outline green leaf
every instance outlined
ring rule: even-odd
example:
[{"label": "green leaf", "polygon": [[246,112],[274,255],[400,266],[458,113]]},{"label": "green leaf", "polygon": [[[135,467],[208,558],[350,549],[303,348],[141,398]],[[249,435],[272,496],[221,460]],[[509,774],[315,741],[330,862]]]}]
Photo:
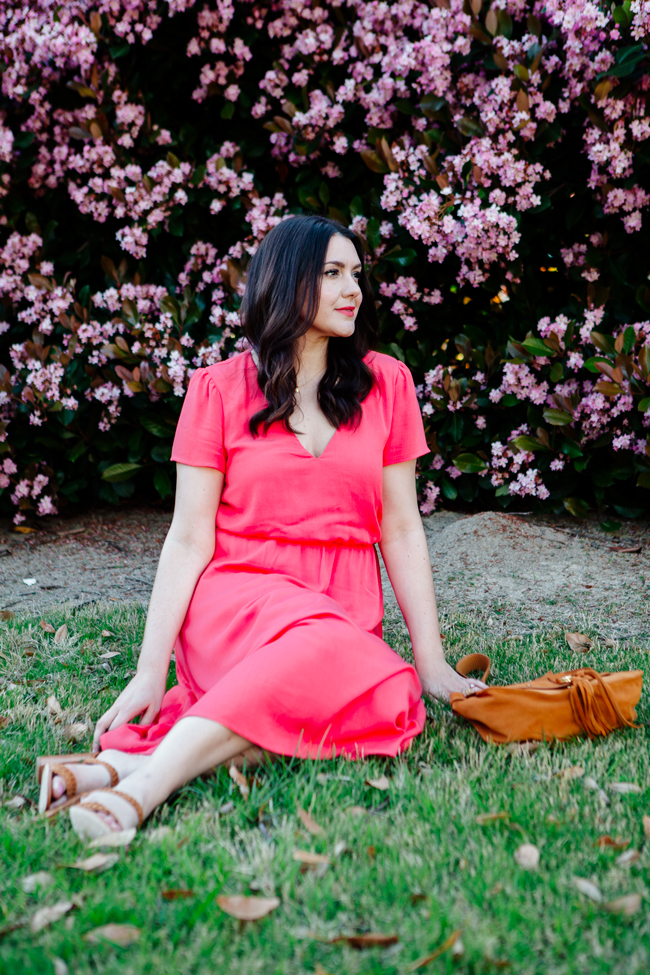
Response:
[{"label": "green leaf", "polygon": [[397,343],[391,343],[388,347],[392,355],[400,360],[400,361],[405,362],[405,358],[404,354],[402,350]]},{"label": "green leaf", "polygon": [[634,348],[636,343],[636,333],[634,327],[631,325],[624,330],[624,338],[623,351],[625,355],[629,355]]},{"label": "green leaf", "polygon": [[109,52],[112,59],[117,59],[122,57],[126,55],[130,52],[130,46],[127,42],[110,47]]},{"label": "green leaf", "polygon": [[387,173],[389,168],[374,150],[365,149],[360,152],[361,157],[368,168],[375,173]]},{"label": "green leaf", "polygon": [[560,382],[563,376],[563,367],[561,362],[557,362],[553,364],[550,370],[549,377],[552,383],[556,383]]},{"label": "green leaf", "polygon": [[582,499],[576,498],[566,498],[563,503],[565,508],[570,514],[579,519],[585,518],[589,512],[589,506]]},{"label": "green leaf", "polygon": [[536,337],[532,337],[526,339],[521,343],[526,350],[532,355],[538,356],[549,357],[549,358],[555,354],[543,341],[542,339]]},{"label": "green leaf", "polygon": [[414,261],[417,256],[416,250],[405,248],[388,254],[382,255],[382,259],[400,267],[407,267]]},{"label": "green leaf", "polygon": [[522,450],[527,452],[544,451],[548,450],[548,448],[533,437],[525,435],[522,435],[515,438],[510,442]]},{"label": "green leaf", "polygon": [[220,114],[221,118],[227,120],[232,118],[235,112],[235,106],[234,102],[227,101],[222,108]]},{"label": "green leaf", "polygon": [[502,497],[510,495],[510,489],[508,484],[502,484],[496,489],[495,494],[496,497]]},{"label": "green leaf", "polygon": [[154,485],[159,495],[163,498],[167,497],[172,491],[171,482],[166,470],[162,467],[158,467],[154,474]]},{"label": "green leaf", "polygon": [[198,186],[204,178],[206,170],[206,166],[202,164],[196,167],[191,177],[190,181],[194,186]]},{"label": "green leaf", "polygon": [[637,407],[638,411],[646,413],[650,407],[650,397],[645,397],[639,402]]},{"label": "green leaf", "polygon": [[609,359],[603,356],[593,356],[586,361],[584,365],[589,371],[596,374],[600,374],[600,370],[597,368],[596,363],[599,362],[604,362],[612,365]]},{"label": "green leaf", "polygon": [[159,306],[162,312],[171,314],[175,324],[180,325],[180,306],[177,300],[172,295],[166,294],[160,301]]},{"label": "green leaf", "polygon": [[128,298],[124,300],[122,307],[122,317],[127,323],[133,327],[137,326],[139,317],[137,307],[134,301]]},{"label": "green leaf", "polygon": [[139,464],[121,463],[117,463],[107,468],[102,475],[102,479],[109,482],[119,482],[131,479],[143,465]]},{"label": "green leaf", "polygon": [[610,532],[615,532],[619,531],[621,527],[621,523],[616,521],[610,520],[606,520],[600,524],[601,531]]},{"label": "green leaf", "polygon": [[318,191],[319,197],[324,206],[327,207],[329,203],[330,197],[330,192],[329,187],[326,182],[322,181],[320,185]]},{"label": "green leaf", "polygon": [[361,196],[356,196],[351,200],[349,208],[352,217],[363,216],[364,214],[364,205]]},{"label": "green leaf", "polygon": [[448,430],[454,442],[459,443],[463,436],[464,422],[463,417],[457,412],[453,413],[449,422]]},{"label": "green leaf", "polygon": [[622,517],[632,519],[636,518],[642,515],[646,509],[642,508],[638,508],[613,504],[612,506],[617,513]]},{"label": "green leaf", "polygon": [[377,218],[373,217],[367,223],[365,236],[368,243],[372,250],[372,251],[376,251],[377,248],[381,241],[380,224]]},{"label": "green leaf", "polygon": [[444,497],[450,500],[456,500],[458,493],[456,487],[446,475],[443,475],[441,482],[441,491]]},{"label": "green leaf", "polygon": [[457,124],[458,129],[464,136],[481,138],[484,134],[483,128],[479,122],[469,117],[463,117]]},{"label": "green leaf", "polygon": [[140,423],[143,428],[153,435],[160,438],[171,438],[175,431],[169,426],[150,416],[140,416]]},{"label": "green leaf", "polygon": [[650,472],[644,472],[639,475],[636,482],[636,486],[641,488],[650,489]]},{"label": "green leaf", "polygon": [[544,419],[553,426],[563,426],[572,422],[573,418],[570,414],[562,410],[556,409],[548,408],[544,410],[543,415]]},{"label": "green leaf", "polygon": [[488,465],[477,455],[470,453],[463,453],[454,458],[453,462],[457,469],[464,473],[477,473],[480,471],[486,470]]},{"label": "green leaf", "polygon": [[170,458],[172,446],[170,442],[163,444],[155,444],[150,451],[150,456],[155,462],[160,463],[168,462]]}]

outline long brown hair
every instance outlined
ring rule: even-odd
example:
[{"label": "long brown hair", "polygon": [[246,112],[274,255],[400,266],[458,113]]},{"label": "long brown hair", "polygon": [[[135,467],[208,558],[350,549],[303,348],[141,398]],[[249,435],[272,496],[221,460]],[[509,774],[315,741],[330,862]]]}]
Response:
[{"label": "long brown hair", "polygon": [[323,271],[329,242],[332,236],[339,234],[352,242],[359,256],[361,271],[359,281],[362,297],[353,336],[329,338],[327,368],[317,390],[320,408],[334,427],[358,423],[362,413],[361,404],[373,388],[374,376],[362,359],[374,345],[378,332],[375,301],[365,269],[363,245],[357,235],[334,220],[319,216],[298,216],[284,220],[268,233],[257,250],[248,269],[246,288],[240,312],[244,334],[257,354],[259,386],[268,404],[251,418],[249,426],[254,436],[263,422],[265,431],[278,419],[290,430],[290,418],[295,408],[296,375],[294,353],[297,339],[309,330],[318,312]]}]

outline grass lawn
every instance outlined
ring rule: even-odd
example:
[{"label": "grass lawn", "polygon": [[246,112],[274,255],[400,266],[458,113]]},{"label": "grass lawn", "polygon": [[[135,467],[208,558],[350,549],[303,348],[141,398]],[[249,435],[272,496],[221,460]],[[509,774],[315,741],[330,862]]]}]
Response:
[{"label": "grass lawn", "polygon": [[[417,971],[473,975],[508,970],[519,975],[643,973],[650,971],[650,856],[642,816],[650,813],[650,742],[646,695],[639,709],[639,727],[593,742],[581,740],[524,755],[486,744],[444,706],[432,706],[426,730],[403,760],[285,762],[248,775],[251,795],[246,801],[225,770],[185,787],[154,814],[128,848],[117,850],[117,862],[103,873],[89,874],[69,866],[92,852],[73,835],[65,813],[49,825],[36,816],[35,754],[89,748],[90,734],[71,747],[64,739],[64,726],[98,718],[134,669],[145,616],[139,607],[103,607],[47,617],[56,628],[66,621],[70,636],[57,644],[35,619],[0,622],[0,850],[0,972],[15,975],[85,975],[89,973],[196,975],[289,975],[379,973],[401,975],[460,930],[456,943]],[[479,619],[460,615],[444,622],[450,660],[475,649],[490,652],[495,682],[513,682],[554,670],[591,666],[605,670],[645,668],[648,657],[645,643],[609,648],[598,642],[589,654],[572,655],[560,631],[540,633],[520,641],[493,642]],[[222,894],[277,895],[281,905],[261,921],[242,923],[222,912],[215,899]],[[606,902],[637,892],[645,898],[632,916],[609,913],[575,887],[576,876],[596,883]],[[86,933],[111,922],[139,927],[140,939],[127,946],[85,940]],[[34,934],[29,923],[38,908],[72,900],[66,915]],[[359,950],[336,937],[371,932],[398,936],[392,945]],[[537,871],[522,870],[513,857],[522,843],[534,843],[542,854]],[[618,864],[622,849],[597,843],[603,835],[628,842],[639,858]],[[21,881],[40,870],[51,875],[50,885],[25,893]],[[296,850],[326,855],[331,861],[312,867],[294,859]],[[304,826],[297,809],[307,810],[324,831],[314,836]],[[642,793],[619,794],[608,787],[615,782],[637,783]],[[397,649],[409,653],[403,632],[396,626],[388,637]],[[386,775],[390,787],[382,792],[365,782]],[[579,765],[585,777],[558,776],[557,772]],[[5,804],[18,793],[28,800],[20,810]],[[52,714],[46,702],[54,694],[63,714]],[[503,813],[502,818],[476,822],[487,813]],[[588,788],[587,778],[597,781],[601,791]],[[191,892],[174,898],[167,891]]]}]

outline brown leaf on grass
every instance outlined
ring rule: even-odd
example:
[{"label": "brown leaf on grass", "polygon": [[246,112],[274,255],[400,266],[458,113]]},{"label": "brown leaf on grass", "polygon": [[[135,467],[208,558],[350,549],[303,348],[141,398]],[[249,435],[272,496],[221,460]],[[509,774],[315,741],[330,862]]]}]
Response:
[{"label": "brown leaf on grass", "polygon": [[6,809],[15,810],[19,810],[23,808],[28,801],[21,795],[16,795],[2,805]]},{"label": "brown leaf on grass", "polygon": [[570,766],[553,773],[553,777],[562,780],[567,780],[580,778],[584,776],[586,770],[581,766]]},{"label": "brown leaf on grass", "polygon": [[67,624],[64,623],[57,629],[54,635],[54,643],[59,644],[63,643],[68,637],[68,629]]},{"label": "brown leaf on grass", "polygon": [[238,920],[251,921],[262,919],[280,906],[280,899],[276,897],[263,897],[238,895],[230,896],[222,895],[216,898],[218,906],[228,915]]},{"label": "brown leaf on grass", "polygon": [[7,621],[14,619],[16,615],[14,611],[8,610],[2,610],[0,613],[0,619]]},{"label": "brown leaf on grass", "polygon": [[333,975],[321,966],[320,963],[316,963],[314,971],[314,975]]},{"label": "brown leaf on grass", "polygon": [[307,811],[299,807],[298,806],[297,813],[303,825],[308,832],[316,836],[325,834],[325,830],[317,823],[315,821]]},{"label": "brown leaf on grass", "polygon": [[163,891],[161,895],[164,900],[171,901],[178,899],[185,899],[194,897],[194,891],[186,889],[168,889]]},{"label": "brown leaf on grass", "polygon": [[101,632],[101,636],[105,638],[108,638],[113,636],[112,632],[108,630],[102,630]]},{"label": "brown leaf on grass", "polygon": [[93,874],[99,874],[109,869],[117,863],[119,859],[119,854],[109,854],[98,852],[82,860],[79,860],[69,866],[72,869],[76,869]]},{"label": "brown leaf on grass", "polygon": [[609,550],[614,551],[621,553],[638,553],[642,550],[642,546],[639,543],[638,545],[626,546],[611,546]]},{"label": "brown leaf on grass", "polygon": [[55,633],[55,628],[48,622],[43,619],[40,620],[40,625],[43,630],[48,633]]},{"label": "brown leaf on grass", "polygon": [[314,866],[322,864],[330,864],[330,859],[328,856],[307,851],[295,849],[292,854],[292,859],[301,863]]},{"label": "brown leaf on grass", "polygon": [[175,831],[169,826],[160,826],[155,828],[146,834],[148,841],[152,843],[160,843],[173,836]]},{"label": "brown leaf on grass", "polygon": [[485,825],[500,820],[505,820],[509,819],[509,813],[504,811],[499,812],[495,812],[478,815],[475,820],[478,825]]},{"label": "brown leaf on grass", "polygon": [[427,895],[420,891],[416,891],[409,895],[409,899],[410,903],[414,905],[426,899]]},{"label": "brown leaf on grass", "polygon": [[342,935],[329,940],[330,944],[345,942],[351,946],[359,950],[373,947],[387,947],[396,943],[400,940],[396,934],[387,934],[376,932],[368,932],[368,933],[357,935]]},{"label": "brown leaf on grass", "polygon": [[349,814],[355,817],[360,817],[366,814],[368,811],[366,808],[358,805],[353,805],[355,806],[348,807],[345,811]]},{"label": "brown leaf on grass", "polygon": [[57,699],[55,695],[51,695],[47,698],[46,702],[48,713],[53,717],[60,718],[63,712],[60,704]]},{"label": "brown leaf on grass", "polygon": [[571,650],[575,652],[586,652],[592,648],[593,644],[589,637],[583,634],[577,632],[573,633],[565,632],[565,637]]},{"label": "brown leaf on grass", "polygon": [[61,901],[51,906],[41,908],[35,912],[30,922],[30,929],[32,933],[36,933],[60,919],[72,909],[74,905],[72,900],[67,901]]},{"label": "brown leaf on grass", "polygon": [[120,651],[107,651],[97,657],[101,660],[107,660],[112,658],[118,655],[120,655]]},{"label": "brown leaf on grass", "polygon": [[453,947],[460,938],[461,930],[457,929],[449,935],[441,945],[430,954],[419,959],[407,966],[406,971],[409,972],[415,971],[427,965]]},{"label": "brown leaf on grass", "polygon": [[[92,849],[102,849],[128,846],[133,840],[137,831],[135,827],[120,831],[108,833],[94,839],[87,845]],[[167,827],[161,827],[158,829],[164,829]]]},{"label": "brown leaf on grass", "polygon": [[85,722],[78,722],[71,724],[65,725],[63,729],[64,738],[70,742],[79,742],[87,735],[89,728]]},{"label": "brown leaf on grass", "polygon": [[6,716],[0,716],[0,729],[5,727],[10,723],[10,719]]},{"label": "brown leaf on grass", "polygon": [[626,866],[640,859],[641,853],[635,849],[628,849],[618,856],[615,861],[618,866]]},{"label": "brown leaf on grass", "polygon": [[573,880],[576,887],[579,891],[594,902],[601,903],[603,898],[599,888],[592,882],[584,878],[578,877],[574,877]]},{"label": "brown leaf on grass", "polygon": [[647,839],[650,839],[650,816],[644,814],[642,819],[644,834]]},{"label": "brown leaf on grass", "polygon": [[539,867],[540,854],[539,850],[534,844],[524,843],[514,852],[514,858],[517,864],[524,870],[535,870]]},{"label": "brown leaf on grass", "polygon": [[23,891],[30,894],[35,892],[38,888],[50,886],[54,881],[53,875],[45,871],[39,871],[22,878],[21,885]]},{"label": "brown leaf on grass", "polygon": [[603,909],[611,913],[620,914],[626,916],[631,916],[635,914],[640,910],[642,901],[642,895],[638,893],[626,895],[611,902],[603,904]]},{"label": "brown leaf on grass", "polygon": [[376,846],[372,845],[371,845],[367,847],[367,851],[368,857],[372,860],[376,859],[377,850]]},{"label": "brown leaf on grass", "polygon": [[112,944],[121,947],[125,947],[135,942],[139,939],[142,930],[133,925],[109,923],[105,925],[95,928],[88,932],[83,936],[83,940],[91,944],[99,944],[103,941],[107,941]]},{"label": "brown leaf on grass", "polygon": [[533,741],[526,741],[522,742],[511,742],[505,745],[506,750],[512,754],[517,755],[533,755],[540,747],[541,742]]},{"label": "brown leaf on grass", "polygon": [[619,837],[613,838],[609,835],[603,835],[597,839],[594,845],[603,848],[610,847],[615,849],[624,850],[630,845],[630,839],[623,839]]},{"label": "brown leaf on grass", "polygon": [[609,784],[608,788],[613,791],[619,794],[639,794],[643,792],[643,789],[634,783],[622,782],[617,782]]},{"label": "brown leaf on grass", "polygon": [[231,764],[229,771],[230,778],[236,783],[243,798],[247,800],[250,794],[250,789],[246,777],[238,770],[234,764]]},{"label": "brown leaf on grass", "polygon": [[384,774],[380,777],[375,779],[368,779],[365,781],[365,785],[381,791],[387,791],[390,787],[390,781]]}]

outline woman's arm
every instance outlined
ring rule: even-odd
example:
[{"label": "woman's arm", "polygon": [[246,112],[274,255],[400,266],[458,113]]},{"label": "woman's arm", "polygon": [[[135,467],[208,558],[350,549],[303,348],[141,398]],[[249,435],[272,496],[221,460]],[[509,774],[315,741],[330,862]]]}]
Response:
[{"label": "woman's arm", "polygon": [[[415,481],[415,460],[383,467],[383,505],[381,551],[388,574],[407,625],[411,638],[416,668],[425,693],[432,697],[447,700],[451,691],[466,693],[470,691],[469,681],[455,672],[445,660],[441,639],[433,581],[427,543],[418,508]],[[474,689],[486,686],[478,680],[473,680]]]},{"label": "woman's arm", "polygon": [[165,689],[170,657],[199,577],[213,557],[215,545],[215,521],[224,481],[224,474],[218,470],[178,464],[175,506],[173,520],[162,549],[149,605],[142,647],[135,675],[113,705],[96,723],[93,748],[99,749],[99,737],[106,731],[120,726],[142,713],[144,724],[151,723],[159,712]]}]

